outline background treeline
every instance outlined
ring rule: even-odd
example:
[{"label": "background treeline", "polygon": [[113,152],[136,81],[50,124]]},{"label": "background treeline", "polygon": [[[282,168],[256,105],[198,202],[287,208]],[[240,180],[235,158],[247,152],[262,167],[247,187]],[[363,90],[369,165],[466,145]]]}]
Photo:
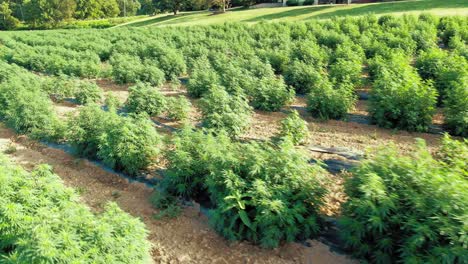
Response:
[{"label": "background treeline", "polygon": [[[137,0],[0,0],[0,30],[8,30],[20,28],[55,28],[66,22],[77,20],[91,20],[107,18],[111,18],[126,17],[138,15],[150,15],[165,12],[172,12],[175,14],[180,11],[188,11],[203,10],[211,8],[219,8],[235,6],[246,6],[265,1],[240,0]],[[100,25],[91,25],[91,27],[106,27],[106,24]],[[111,21],[107,23],[111,25],[119,23],[118,21]]]}]

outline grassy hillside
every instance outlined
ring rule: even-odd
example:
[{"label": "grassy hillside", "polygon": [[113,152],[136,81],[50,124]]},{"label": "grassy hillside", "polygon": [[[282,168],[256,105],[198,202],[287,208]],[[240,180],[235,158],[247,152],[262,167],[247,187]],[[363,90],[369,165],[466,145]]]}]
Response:
[{"label": "grassy hillside", "polygon": [[356,16],[368,14],[384,15],[385,14],[402,14],[428,12],[440,15],[468,15],[468,1],[464,0],[411,0],[403,1],[382,3],[364,4],[340,5],[304,6],[252,9],[238,9],[230,11],[224,14],[219,14],[215,15],[211,12],[206,11],[198,12],[190,12],[182,13],[176,16],[164,14],[125,24],[124,26],[134,26],[139,27],[143,26],[192,25],[203,25],[230,22],[242,22],[253,23],[263,21],[302,21],[312,19],[325,19],[334,17],[351,16]]}]

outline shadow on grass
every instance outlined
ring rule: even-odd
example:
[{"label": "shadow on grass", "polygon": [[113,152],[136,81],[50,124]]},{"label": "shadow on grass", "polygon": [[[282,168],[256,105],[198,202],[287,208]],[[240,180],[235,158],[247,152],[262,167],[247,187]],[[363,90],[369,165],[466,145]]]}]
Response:
[{"label": "shadow on grass", "polygon": [[[328,5],[327,6],[313,7],[309,6],[309,7],[300,8],[271,14],[256,17],[245,20],[242,21],[245,22],[259,22],[265,20],[272,20],[290,17],[298,16],[308,14],[312,14],[312,15],[316,12],[331,8],[334,6]],[[277,7],[280,8],[282,7]]]},{"label": "shadow on grass", "polygon": [[149,19],[142,21],[131,23],[127,25],[124,26],[128,27],[142,27],[157,24],[170,21],[173,20],[177,20],[183,17],[190,16],[194,14],[192,13],[181,13],[183,14],[174,15],[170,14],[165,16],[156,17],[151,19]]},{"label": "shadow on grass", "polygon": [[371,4],[367,4],[362,6],[358,6],[347,8],[338,9],[332,12],[320,14],[310,18],[315,18],[324,19],[343,16],[357,16],[369,14],[383,14],[403,12],[418,11],[423,11],[432,9],[443,8],[468,8],[468,0],[416,0],[414,1],[400,1],[381,3]]}]

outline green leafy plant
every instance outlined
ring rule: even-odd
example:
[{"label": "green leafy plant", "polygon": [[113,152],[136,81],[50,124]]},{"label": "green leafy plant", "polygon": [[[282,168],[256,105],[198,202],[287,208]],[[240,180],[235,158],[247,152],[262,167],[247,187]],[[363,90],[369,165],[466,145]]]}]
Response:
[{"label": "green leafy plant", "polygon": [[201,109],[203,126],[210,129],[223,130],[227,132],[234,137],[241,135],[250,123],[251,115],[251,109],[246,99],[240,95],[230,95],[220,86],[212,86],[210,90],[204,95],[199,104]]},{"label": "green leafy plant", "polygon": [[152,205],[156,208],[160,210],[157,214],[154,215],[154,218],[157,219],[170,218],[174,218],[181,214],[181,209],[182,209],[178,202],[176,197],[172,195],[170,195],[164,192],[154,191],[150,198]]},{"label": "green leafy plant", "polygon": [[317,165],[311,165],[306,155],[298,151],[287,140],[279,146],[251,143],[247,144],[234,142],[224,133],[214,134],[186,129],[174,139],[174,147],[168,154],[170,163],[167,174],[163,181],[162,187],[170,194],[200,200],[209,199],[214,206],[212,213],[211,224],[222,235],[230,240],[248,240],[266,247],[277,247],[281,242],[307,238],[317,234],[321,228],[321,218],[318,213],[326,191],[323,185],[326,181],[324,170]]},{"label": "green leafy plant", "polygon": [[211,86],[219,84],[220,81],[217,72],[213,70],[209,64],[209,62],[205,62],[205,64],[197,64],[196,68],[193,71],[190,77],[187,87],[188,94],[193,97],[198,98],[202,96],[209,90]]},{"label": "green leafy plant", "polygon": [[145,113],[151,116],[160,115],[164,110],[166,106],[166,99],[162,93],[156,88],[151,86],[150,84],[139,83],[129,88],[129,95],[128,99],[126,103],[126,107],[129,112],[136,113]]},{"label": "green leafy plant", "polygon": [[397,57],[393,63],[391,58],[388,66],[382,66],[374,82],[369,103],[369,111],[374,122],[380,126],[388,128],[396,128],[405,129],[413,131],[426,131],[431,123],[435,108],[437,97],[437,92],[430,82],[423,82],[411,66],[403,60]]},{"label": "green leafy plant", "polygon": [[292,101],[295,95],[294,90],[290,90],[285,84],[282,78],[278,79],[273,77],[274,78],[264,78],[259,81],[255,87],[252,92],[252,97],[251,101],[254,108],[267,111],[278,111],[284,106]]},{"label": "green leafy plant", "polygon": [[141,170],[145,169],[157,158],[161,144],[161,139],[153,126],[152,122],[148,120],[147,116],[143,115],[142,116],[124,117],[115,117],[106,128],[105,133],[99,136],[99,149],[96,156],[103,161],[106,165],[112,168],[129,174],[133,176],[138,174]]},{"label": "green leafy plant", "polygon": [[69,130],[68,139],[70,143],[75,149],[77,154],[94,159],[102,160],[106,165],[114,169],[125,172],[133,176],[137,175],[139,171],[147,168],[158,155],[161,144],[161,139],[146,115],[122,117],[113,112],[106,112],[96,105],[90,105],[81,109],[79,115],[72,118],[69,122]]},{"label": "green leafy plant", "polygon": [[27,78],[21,79],[24,76],[20,75],[0,84],[0,118],[10,127],[20,133],[29,134],[33,134],[36,138],[51,141],[56,141],[63,138],[64,127],[56,115],[52,107],[52,103],[48,96],[41,90],[39,82],[28,82]]},{"label": "green leafy plant", "polygon": [[[468,257],[466,250],[467,240],[463,230],[467,227],[464,221],[468,204],[468,185],[465,155],[465,162],[456,158],[435,159],[430,153],[421,139],[414,154],[406,155],[398,154],[397,149],[386,146],[358,167],[346,186],[346,192],[349,197],[343,208],[343,217],[340,221],[341,233],[346,244],[355,255],[376,263],[393,263],[397,262],[414,263],[464,263]],[[442,156],[450,157],[452,151],[458,153],[460,145],[466,152],[468,141],[455,143],[446,137]]]},{"label": "green leafy plant", "polygon": [[148,232],[142,222],[124,212],[114,203],[107,204],[102,213],[96,215],[92,213],[88,207],[80,203],[75,191],[64,186],[62,180],[51,172],[51,167],[47,165],[41,165],[30,173],[21,168],[10,164],[0,155],[0,182],[2,187],[0,191],[1,200],[0,205],[0,257],[4,263],[35,263],[39,260],[45,263],[71,263],[75,262],[98,263],[120,262],[125,263],[147,263],[149,256],[150,245],[147,239]]},{"label": "green leafy plant", "polygon": [[281,126],[279,134],[279,137],[286,137],[290,139],[294,145],[304,144],[308,141],[309,137],[309,131],[308,127],[307,122],[302,119],[297,111],[293,110],[286,118],[281,121]]},{"label": "green leafy plant", "polygon": [[171,119],[181,121],[181,120],[185,120],[189,117],[189,113],[191,109],[192,105],[188,99],[186,97],[182,96],[177,96],[179,97],[168,97],[167,100],[167,116]]},{"label": "green leafy plant", "polygon": [[292,64],[287,67],[284,74],[285,83],[293,87],[298,94],[306,94],[314,89],[321,83],[323,78],[322,75],[325,74],[315,67],[309,65],[305,63],[297,61],[293,61]]},{"label": "green leafy plant", "polygon": [[456,82],[451,82],[451,89],[449,93],[448,93],[444,102],[445,124],[448,127],[452,134],[467,137],[468,135],[468,75],[464,81]]},{"label": "green leafy plant", "polygon": [[77,101],[80,104],[99,103],[102,99],[103,95],[103,91],[102,90],[99,86],[94,83],[85,81],[80,81],[77,86],[74,94]]},{"label": "green leafy plant", "polygon": [[357,99],[354,93],[352,84],[348,83],[342,83],[335,88],[331,82],[325,80],[317,87],[310,92],[307,97],[307,110],[314,116],[323,119],[340,119],[345,117],[349,110],[353,108]]}]

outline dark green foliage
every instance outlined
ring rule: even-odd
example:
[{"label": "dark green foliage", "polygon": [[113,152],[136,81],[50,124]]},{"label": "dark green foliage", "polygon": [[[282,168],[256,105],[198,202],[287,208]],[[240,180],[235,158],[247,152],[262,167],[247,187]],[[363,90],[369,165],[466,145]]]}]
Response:
[{"label": "dark green foliage", "polygon": [[287,138],[291,140],[291,142],[295,145],[303,144],[307,142],[309,137],[309,131],[308,127],[307,122],[302,119],[297,111],[293,110],[286,118],[281,121],[281,126],[279,134],[279,137],[283,138]]},{"label": "dark green foliage", "polygon": [[146,116],[122,117],[118,116],[115,112],[106,112],[96,105],[91,105],[81,109],[79,115],[70,120],[70,128],[68,138],[70,143],[75,147],[77,154],[94,159],[100,159],[108,166],[114,169],[125,172],[131,175],[135,175],[141,170],[146,169],[149,164],[157,157],[161,141],[159,136],[151,123]]},{"label": "dark green foliage", "polygon": [[287,3],[288,6],[298,6],[299,4],[299,0],[289,0]]},{"label": "dark green foliage", "polygon": [[251,115],[251,109],[246,99],[240,95],[230,95],[220,86],[212,86],[209,91],[205,94],[200,102],[200,107],[202,114],[202,118],[203,126],[210,129],[223,130],[233,137],[240,136],[245,130],[250,123]]},{"label": "dark green foliage", "polygon": [[266,145],[249,144],[245,145],[238,145],[238,150],[232,165],[221,167],[216,167],[207,180],[207,185],[213,201],[217,204],[217,208],[213,210],[213,217],[210,222],[218,232],[229,240],[249,240],[268,248],[278,247],[281,241],[291,242],[299,238],[306,238],[316,235],[321,228],[321,220],[319,216],[319,210],[326,192],[322,185],[324,179],[324,171],[318,166],[311,166],[305,156],[295,150],[292,145],[285,143],[277,148]]},{"label": "dark green foliage", "polygon": [[164,47],[159,43],[154,43],[154,44],[150,42],[145,51],[145,55],[148,56],[149,60],[155,63],[155,65],[164,72],[166,80],[170,80],[173,78],[181,77],[185,73],[187,69],[184,59],[181,53],[174,49],[168,47]]},{"label": "dark green foliage", "polygon": [[233,159],[231,139],[224,133],[219,133],[215,137],[211,132],[199,130],[194,132],[189,128],[187,128],[177,134],[173,141],[174,148],[167,152],[166,156],[169,161],[168,171],[162,183],[163,188],[172,194],[186,198],[192,197],[195,198],[200,198],[206,195],[205,179],[210,173],[213,166],[220,166],[228,160]]},{"label": "dark green foliage", "polygon": [[347,82],[351,83],[355,85],[360,85],[362,77],[362,64],[358,61],[346,60],[341,58],[331,65],[330,64],[329,75],[330,79],[334,79],[336,82],[340,83]]},{"label": "dark green foliage", "polygon": [[421,52],[417,58],[415,66],[420,76],[425,80],[430,79],[435,80],[440,74],[443,70],[445,66],[445,62],[448,55],[445,51],[438,49],[431,49],[425,52]]},{"label": "dark green foliage", "polygon": [[139,81],[146,82],[156,86],[161,86],[164,82],[164,72],[154,65],[148,62],[149,61],[143,62],[138,57],[126,54],[117,54],[112,56],[110,60],[112,67],[112,75],[114,80],[119,83],[135,83]]},{"label": "dark green foliage", "polygon": [[264,78],[259,81],[256,86],[252,92],[251,97],[251,101],[254,108],[266,111],[279,111],[282,107],[291,102],[295,95],[294,90],[290,90],[285,84],[282,78],[277,78],[274,77],[270,78]]},{"label": "dark green foliage", "polygon": [[151,116],[156,116],[161,114],[164,110],[166,106],[166,99],[162,93],[156,88],[148,84],[138,83],[138,84],[129,88],[130,93],[128,99],[126,103],[126,107],[129,112],[136,113],[145,113]]},{"label": "dark green foliage", "polygon": [[103,95],[103,91],[102,90],[99,86],[94,83],[85,81],[80,81],[77,86],[76,88],[75,97],[78,103],[80,104],[99,103],[102,99]]},{"label": "dark green foliage", "polygon": [[444,102],[445,124],[452,134],[461,136],[468,137],[468,75],[464,80],[457,82],[450,82],[450,92],[448,93]]},{"label": "dark green foliage", "polygon": [[108,166],[114,169],[133,175],[137,175],[139,171],[147,168],[154,160],[158,155],[161,139],[153,126],[152,122],[148,120],[147,116],[124,117],[114,117],[112,121],[106,128],[106,132],[100,136],[100,144],[97,156],[100,159]]},{"label": "dark green foliage", "polygon": [[167,100],[167,116],[171,119],[179,121],[187,119],[189,115],[192,105],[189,100],[185,97],[184,96],[181,96],[177,97],[168,97]]},{"label": "dark green foliage", "polygon": [[146,263],[150,257],[149,253],[150,245],[146,239],[148,233],[142,222],[119,209],[117,205],[113,203],[106,205],[102,213],[94,215],[88,207],[79,203],[79,198],[73,190],[64,186],[60,178],[51,172],[51,167],[43,164],[30,173],[21,168],[10,165],[4,158],[0,156],[0,226],[0,257],[4,263]]},{"label": "dark green foliage", "polygon": [[376,78],[374,82],[369,103],[369,111],[374,122],[380,126],[388,128],[395,128],[406,129],[412,131],[426,131],[431,123],[435,108],[437,97],[437,92],[430,82],[423,82],[413,68],[409,66],[408,62],[402,59],[398,55],[388,60],[388,65],[381,65]]},{"label": "dark green foliage", "polygon": [[0,3],[0,30],[10,30],[16,28],[20,23],[20,21],[15,17],[11,14],[13,13],[8,2],[2,2],[4,3]]},{"label": "dark green foliage", "polygon": [[216,71],[213,70],[207,61],[206,64],[198,65],[193,71],[190,77],[187,87],[188,94],[192,97],[199,98],[209,90],[211,86],[216,85],[220,83],[219,77]]},{"label": "dark green foliage", "polygon": [[81,109],[79,115],[73,118],[69,122],[69,132],[67,136],[68,140],[74,148],[77,154],[81,156],[93,159],[97,158],[97,154],[101,143],[101,136],[106,132],[109,115],[97,105],[90,105]]},{"label": "dark green foliage", "polygon": [[328,58],[328,54],[314,41],[300,41],[292,48],[290,56],[292,60],[298,60],[316,68],[321,68],[325,66],[327,62]]},{"label": "dark green foliage", "polygon": [[176,197],[167,193],[158,191],[155,190],[151,196],[150,199],[151,202],[154,207],[160,210],[154,217],[155,219],[170,218],[174,218],[181,214],[181,208]]},{"label": "dark green foliage", "polygon": [[285,83],[293,87],[298,94],[307,94],[318,86],[322,81],[324,73],[320,71],[319,68],[308,65],[305,63],[297,61],[293,61],[291,65],[289,65],[285,71],[284,75]]},{"label": "dark green foliage", "polygon": [[349,110],[353,108],[357,99],[353,89],[353,85],[349,83],[342,83],[336,86],[327,80],[324,80],[321,84],[310,92],[307,97],[307,110],[315,117],[323,119],[340,119],[345,117]]},{"label": "dark green foliage", "polygon": [[466,230],[466,219],[468,204],[468,184],[466,164],[467,146],[468,142],[457,142],[445,138],[442,153],[443,160],[438,160],[431,156],[423,141],[418,142],[417,151],[409,155],[400,155],[395,148],[384,147],[358,168],[346,186],[346,192],[349,197],[343,208],[343,217],[340,221],[341,233],[346,244],[355,255],[375,263],[464,263],[468,261]]},{"label": "dark green foliage", "polygon": [[200,131],[196,132],[186,130],[175,139],[174,148],[168,155],[170,164],[163,186],[169,193],[196,198],[206,198],[207,191],[211,202],[215,205],[211,222],[215,229],[222,235],[231,240],[248,240],[266,247],[277,247],[281,241],[293,241],[299,238],[307,238],[318,233],[321,227],[321,220],[318,213],[326,192],[322,185],[325,181],[324,171],[318,166],[309,164],[307,156],[299,152],[287,141],[280,146],[276,147],[265,144],[246,144],[232,142],[223,132],[218,136]]},{"label": "dark green foliage", "polygon": [[0,83],[0,118],[10,127],[19,133],[27,134],[32,133],[36,138],[51,141],[56,141],[63,138],[64,129],[63,125],[59,120],[54,111],[51,100],[47,96],[40,88],[40,83],[36,80],[28,80],[27,75],[20,75],[12,77],[11,79]]}]

